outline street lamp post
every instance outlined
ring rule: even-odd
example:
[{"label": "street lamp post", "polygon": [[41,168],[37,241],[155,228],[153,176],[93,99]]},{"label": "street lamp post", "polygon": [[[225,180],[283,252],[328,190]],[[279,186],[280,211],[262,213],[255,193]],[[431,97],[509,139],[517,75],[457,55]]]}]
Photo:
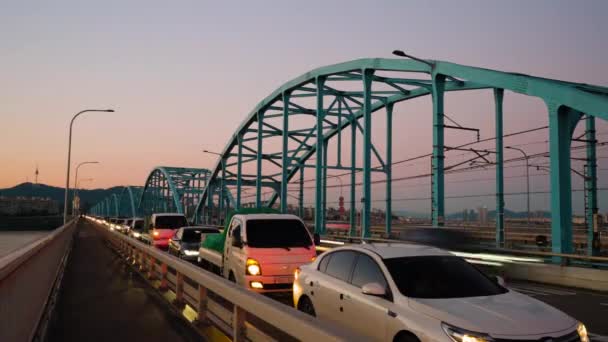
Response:
[{"label": "street lamp post", "polygon": [[527,221],[528,227],[530,224],[530,189],[529,168],[529,160],[528,156],[525,152],[525,151],[519,148],[508,146],[505,148],[515,150],[521,152],[524,156],[526,163],[526,182],[527,204]]},{"label": "street lamp post", "polygon": [[80,199],[78,193],[80,186],[79,184],[83,182],[92,181],[95,179],[91,178],[85,178],[78,180],[75,184],[75,189],[73,198],[75,199],[78,198],[77,204],[75,200],[73,200],[73,205],[72,210],[73,214],[77,209],[79,214],[80,214]]},{"label": "street lamp post", "polygon": [[111,109],[102,110],[94,109],[89,109],[85,110],[79,112],[73,116],[70,122],[69,132],[68,149],[67,167],[66,176],[66,186],[64,196],[64,226],[67,222],[68,210],[68,197],[69,189],[70,171],[71,155],[71,151],[72,129],[74,120],[79,116],[84,113],[91,112],[115,112]]},{"label": "street lamp post", "polygon": [[87,162],[82,162],[77,165],[75,173],[74,188],[74,193],[75,195],[78,189],[78,171],[80,167],[80,166],[88,164],[97,164],[100,162],[96,161],[85,161]]}]

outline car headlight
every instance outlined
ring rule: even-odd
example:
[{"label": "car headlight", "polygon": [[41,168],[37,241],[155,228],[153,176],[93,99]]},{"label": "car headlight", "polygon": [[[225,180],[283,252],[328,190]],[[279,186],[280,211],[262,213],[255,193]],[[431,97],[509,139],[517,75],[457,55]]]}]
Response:
[{"label": "car headlight", "polygon": [[137,232],[134,232],[133,235],[135,238],[139,238],[141,234]]},{"label": "car headlight", "polygon": [[257,275],[261,275],[261,269],[259,264],[257,260],[250,258],[248,258],[246,262],[246,274],[255,276]]},{"label": "car headlight", "polygon": [[455,342],[490,342],[494,340],[486,334],[481,333],[473,332],[463,329],[455,327],[445,323],[442,323],[441,325],[446,334]]},{"label": "car headlight", "polygon": [[579,322],[577,326],[577,331],[581,342],[588,342],[590,341],[588,335],[587,330],[584,324],[580,322]]},{"label": "car headlight", "polygon": [[186,256],[196,256],[200,253],[198,251],[192,250],[185,250],[184,252]]}]

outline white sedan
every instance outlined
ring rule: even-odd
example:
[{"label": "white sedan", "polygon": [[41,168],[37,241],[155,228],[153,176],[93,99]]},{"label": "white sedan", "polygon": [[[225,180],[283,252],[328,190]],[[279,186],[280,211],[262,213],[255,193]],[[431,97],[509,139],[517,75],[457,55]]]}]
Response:
[{"label": "white sedan", "polygon": [[316,261],[297,270],[293,287],[294,304],[297,309],[350,330],[371,341],[453,341],[460,342],[541,341],[564,342],[574,341],[589,342],[585,326],[566,314],[540,301],[508,289],[461,258],[439,249],[425,246],[408,244],[363,244],[333,249],[319,256]]}]

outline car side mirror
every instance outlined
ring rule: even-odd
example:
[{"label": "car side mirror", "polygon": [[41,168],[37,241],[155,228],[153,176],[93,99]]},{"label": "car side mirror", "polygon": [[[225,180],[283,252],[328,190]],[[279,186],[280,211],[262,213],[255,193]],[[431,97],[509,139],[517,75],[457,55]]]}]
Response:
[{"label": "car side mirror", "polygon": [[367,295],[374,296],[382,297],[386,296],[386,290],[384,287],[377,283],[373,282],[374,283],[368,283],[362,286],[362,293]]},{"label": "car side mirror", "polygon": [[495,282],[499,285],[505,287],[506,287],[506,283],[503,277],[497,275],[492,277]]},{"label": "car side mirror", "polygon": [[318,233],[314,233],[313,237],[314,239],[314,243],[316,246],[320,245],[321,241],[320,240],[320,235]]}]

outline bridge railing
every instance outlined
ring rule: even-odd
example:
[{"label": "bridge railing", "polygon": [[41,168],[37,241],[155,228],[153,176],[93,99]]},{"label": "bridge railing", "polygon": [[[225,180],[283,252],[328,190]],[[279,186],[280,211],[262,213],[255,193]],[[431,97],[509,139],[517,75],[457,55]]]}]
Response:
[{"label": "bridge railing", "polygon": [[77,219],[73,219],[67,224],[51,232],[47,235],[11,253],[0,258],[0,341],[24,341],[41,340],[45,338],[49,320],[49,314],[53,309],[63,273],[71,247]]},{"label": "bridge railing", "polygon": [[235,341],[305,340],[310,341],[355,341],[361,339],[347,332],[311,317],[283,304],[245,289],[227,280],[198,267],[122,234],[108,229],[102,225],[96,225],[114,247],[149,280],[150,284],[164,293],[164,298],[172,298],[171,303],[198,328],[202,330],[207,326],[213,326]]}]

